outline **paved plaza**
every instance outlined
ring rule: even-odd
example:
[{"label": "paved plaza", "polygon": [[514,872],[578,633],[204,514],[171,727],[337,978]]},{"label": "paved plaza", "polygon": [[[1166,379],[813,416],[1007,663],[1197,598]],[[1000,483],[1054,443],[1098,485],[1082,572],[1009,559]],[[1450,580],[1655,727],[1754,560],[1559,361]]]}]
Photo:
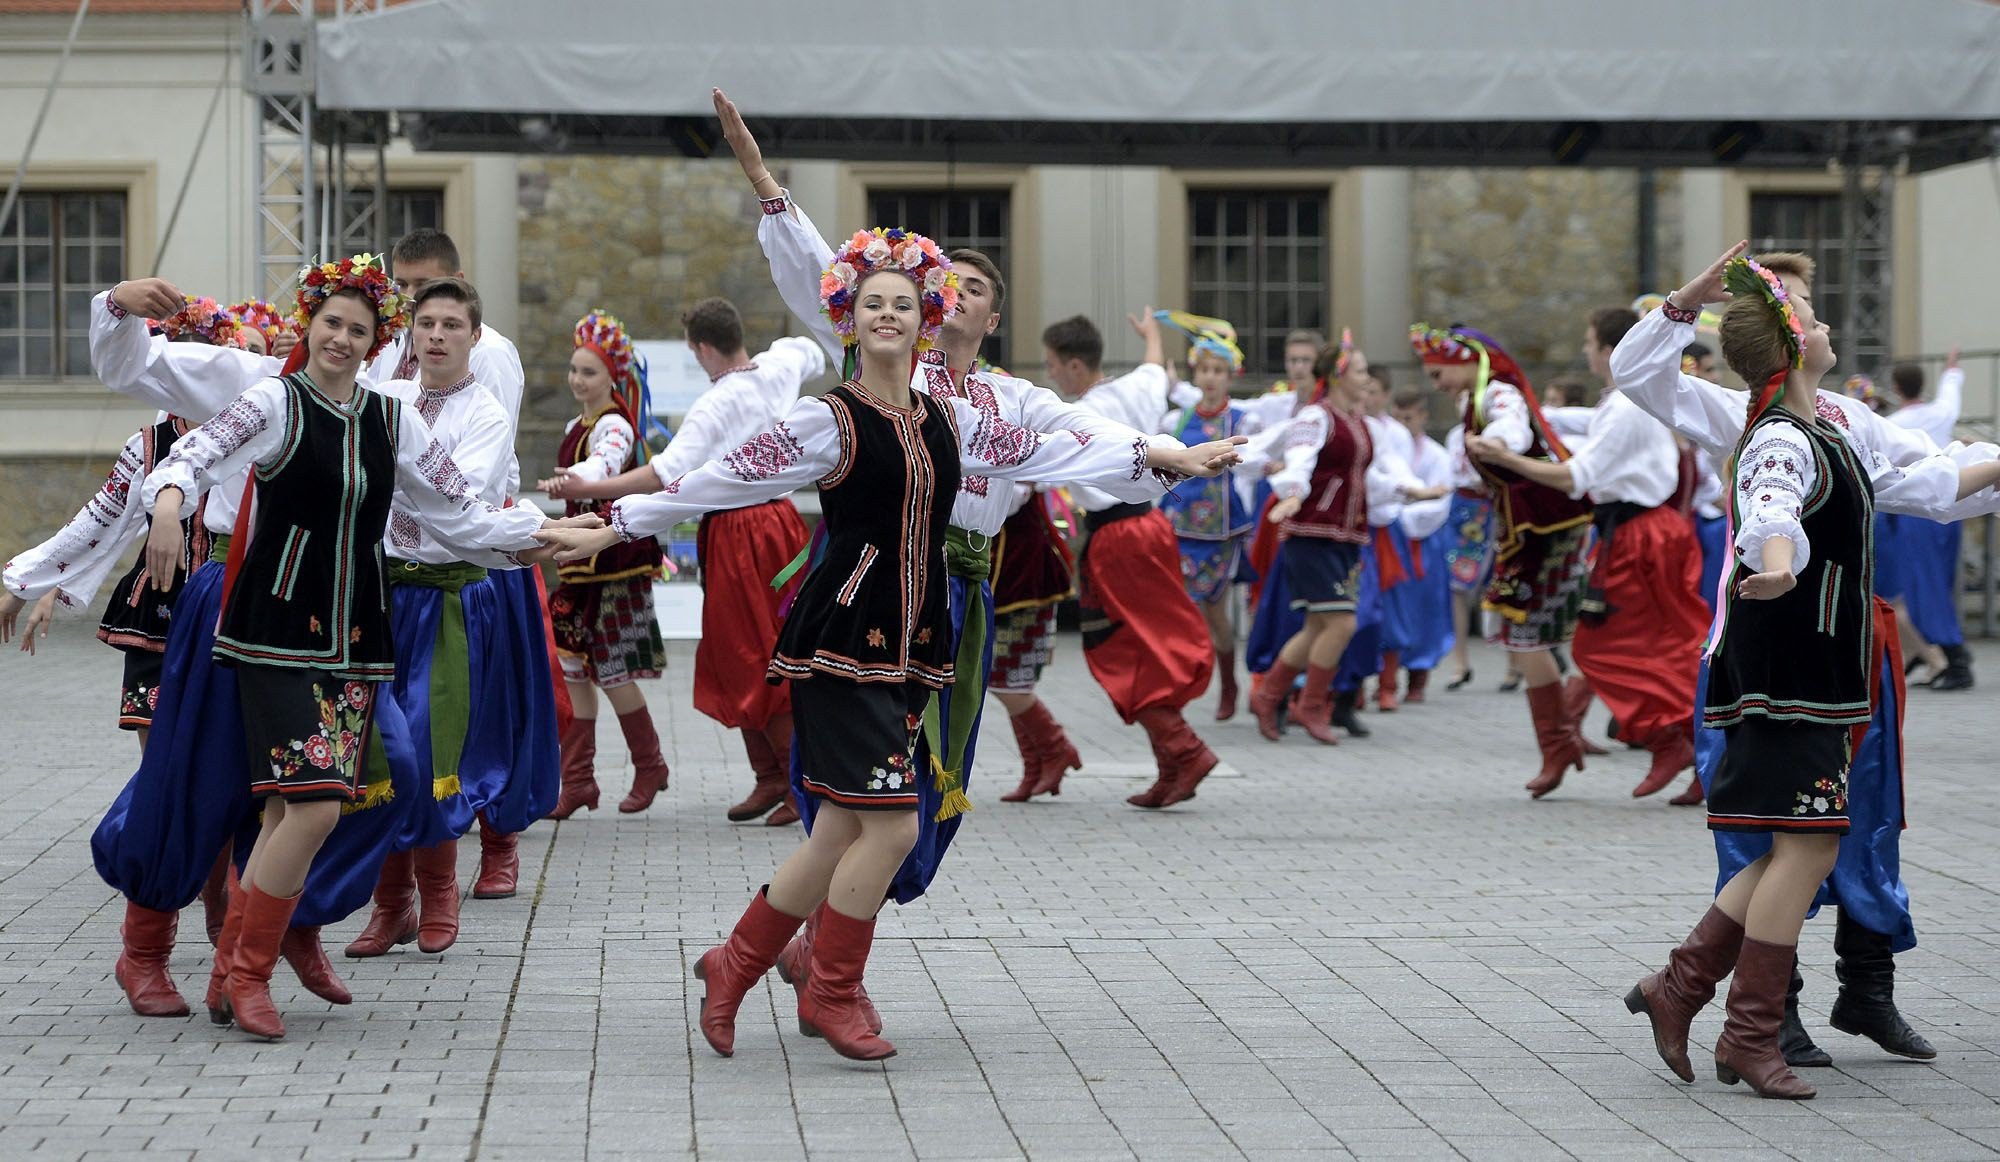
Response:
[{"label": "paved plaza", "polygon": [[[523,893],[509,901],[467,901],[459,944],[439,958],[406,949],[372,962],[337,959],[362,916],[325,935],[357,1000],[337,1009],[308,996],[281,964],[273,985],[290,1037],[269,1045],[196,1019],[148,1020],[132,1015],[111,975],[122,903],[93,873],[87,839],[137,751],[111,724],[119,662],[78,623],[61,623],[40,656],[0,655],[0,751],[8,809],[0,851],[0,1158],[850,1159],[1593,1158],[1977,1158],[2000,1154],[2000,797],[1992,755],[2000,650],[1979,650],[1983,687],[1965,696],[1912,692],[1908,720],[1911,822],[1902,853],[1923,944],[1899,960],[1902,1007],[1941,1052],[1934,1065],[1897,1060],[1824,1025],[1833,990],[1830,915],[1805,930],[1806,1019],[1839,1064],[1810,1073],[1818,1101],[1768,1102],[1706,1074],[1691,1088],[1673,1081],[1620,997],[1698,917],[1715,868],[1699,812],[1628,797],[1645,761],[1621,750],[1537,804],[1519,790],[1536,763],[1522,696],[1495,694],[1499,657],[1482,652],[1472,688],[1369,721],[1375,737],[1335,748],[1261,741],[1248,714],[1216,726],[1206,701],[1190,717],[1229,764],[1188,805],[1152,814],[1123,804],[1151,768],[1143,735],[1120,724],[1066,636],[1044,693],[1089,762],[1053,802],[997,803],[1018,769],[1005,720],[991,707],[972,814],[931,897],[885,911],[867,981],[901,1055],[883,1064],[848,1063],[797,1032],[791,991],[772,977],[742,1008],[735,1059],[718,1059],[692,1029],[700,991],[687,972],[796,840],[796,831],[726,824],[721,813],[749,782],[739,743],[690,710],[691,646],[675,643],[673,674],[648,690],[675,775],[650,813],[622,818],[611,809],[627,778],[614,728],[602,729],[606,808],[523,837]],[[195,908],[174,966],[183,992],[196,1001],[209,960]],[[1713,1005],[1695,1027],[1698,1067],[1722,1019]],[[469,885],[477,845],[465,843],[460,866]]]}]

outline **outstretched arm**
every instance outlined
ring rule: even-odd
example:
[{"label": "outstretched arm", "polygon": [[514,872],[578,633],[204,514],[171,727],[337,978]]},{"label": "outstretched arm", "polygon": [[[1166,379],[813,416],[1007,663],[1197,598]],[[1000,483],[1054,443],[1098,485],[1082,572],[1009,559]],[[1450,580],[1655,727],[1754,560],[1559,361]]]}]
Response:
[{"label": "outstretched arm", "polygon": [[1695,339],[1695,319],[1703,305],[1731,297],[1723,285],[1723,269],[1748,246],[1740,241],[1682,288],[1669,295],[1666,305],[1646,315],[1628,331],[1611,356],[1612,381],[1640,408],[1704,450],[1719,463],[1727,459],[1744,430],[1748,393],[1730,390],[1680,372],[1682,350]]},{"label": "outstretched arm", "polygon": [[762,207],[757,238],[769,261],[773,283],[787,307],[820,344],[836,367],[841,363],[844,345],[819,306],[819,282],[833,261],[834,254],[811,221],[770,174],[757,143],[733,104],[719,88],[712,90],[713,103],[725,137]]},{"label": "outstretched arm", "polygon": [[144,512],[131,495],[141,482],[145,433],[129,438],[104,483],[55,535],[16,556],[3,570],[5,590],[28,602],[60,590],[66,608],[87,605],[129,544],[138,538],[144,527]]}]

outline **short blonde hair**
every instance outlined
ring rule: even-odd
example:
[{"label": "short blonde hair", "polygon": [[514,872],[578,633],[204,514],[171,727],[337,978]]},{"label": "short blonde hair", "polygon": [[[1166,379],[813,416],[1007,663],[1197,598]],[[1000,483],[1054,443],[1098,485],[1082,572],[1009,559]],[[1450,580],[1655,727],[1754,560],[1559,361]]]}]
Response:
[{"label": "short blonde hair", "polygon": [[[1754,391],[1775,374],[1790,367],[1792,359],[1787,328],[1783,320],[1761,296],[1738,294],[1726,306],[1717,332],[1724,361]],[[1755,256],[1755,261],[1775,275],[1794,277],[1810,286],[1816,265],[1811,257],[1801,252],[1776,252]]]}]

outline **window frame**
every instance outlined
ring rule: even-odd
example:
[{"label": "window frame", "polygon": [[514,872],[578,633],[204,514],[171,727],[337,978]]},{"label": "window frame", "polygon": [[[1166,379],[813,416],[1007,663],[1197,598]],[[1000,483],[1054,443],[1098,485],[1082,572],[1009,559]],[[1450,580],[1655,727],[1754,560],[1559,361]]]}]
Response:
[{"label": "window frame", "polygon": [[[1235,326],[1245,356],[1245,375],[1274,379],[1283,375],[1283,336],[1302,327],[1332,334],[1334,201],[1331,191],[1315,188],[1278,189],[1207,185],[1187,188],[1187,228],[1184,246],[1188,261],[1185,302],[1191,312],[1225,318]],[[1285,295],[1294,312],[1301,302],[1315,302],[1321,318],[1315,321],[1294,317],[1283,326],[1272,326],[1268,317],[1273,293]],[[1289,252],[1290,278],[1276,282],[1269,277],[1268,263],[1274,245]],[[1272,234],[1268,215],[1278,199],[1289,201],[1290,233]],[[1308,244],[1318,251],[1314,282],[1299,279],[1298,251]],[[1230,250],[1247,251],[1248,269],[1242,282],[1226,278]],[[1308,202],[1315,204],[1319,229],[1316,236],[1299,232],[1299,207]],[[1199,233],[1203,211],[1197,202],[1215,198],[1213,233]],[[1233,199],[1245,204],[1241,233],[1230,226]],[[1239,295],[1250,309],[1246,312],[1223,300]],[[1204,258],[1213,257],[1210,277],[1203,277]],[[1318,286],[1316,302],[1307,288]]]},{"label": "window frame", "polygon": [[[947,251],[968,246],[993,256],[995,246],[973,220],[968,233],[957,234],[908,224],[906,214],[888,215],[878,212],[879,199],[896,198],[907,204],[911,199],[940,199],[939,212],[949,215],[949,198],[999,198],[999,253],[996,259],[1011,298],[1016,282],[1017,235],[1014,229],[1016,207],[1013,189],[1007,186],[892,181],[866,183],[864,189],[867,220],[877,225],[900,225],[926,234]],[[981,358],[1005,367],[1017,335],[1013,312],[1004,305],[999,326],[981,343]],[[976,209],[968,215],[975,220],[979,215]]]},{"label": "window frame", "polygon": [[[134,267],[134,233],[133,196],[129,188],[98,184],[75,187],[43,181],[24,186],[9,216],[9,224],[17,224],[1,248],[21,255],[25,265],[28,247],[14,237],[25,237],[31,206],[47,205],[47,280],[28,281],[20,268],[4,289],[20,294],[13,320],[3,337],[15,345],[12,359],[0,364],[0,382],[10,386],[71,383],[92,378],[87,347],[90,301],[98,291],[114,284]],[[25,370],[28,346],[38,339],[48,342],[48,370]],[[46,294],[46,328],[27,326],[32,295]],[[116,234],[105,234],[98,216],[100,201],[116,205]],[[77,241],[70,219],[78,203],[84,203],[87,222],[85,240]],[[72,253],[78,245],[86,247],[86,271],[71,270]],[[108,240],[117,245],[107,270],[104,247]]]}]

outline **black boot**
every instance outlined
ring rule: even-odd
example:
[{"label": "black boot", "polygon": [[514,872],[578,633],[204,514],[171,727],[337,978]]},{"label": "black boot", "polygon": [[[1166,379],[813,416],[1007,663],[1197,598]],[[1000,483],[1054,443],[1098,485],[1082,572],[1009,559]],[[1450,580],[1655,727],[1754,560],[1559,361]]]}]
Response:
[{"label": "black boot", "polygon": [[1795,958],[1785,1003],[1784,1015],[1779,1028],[1779,1047],[1788,1065],[1794,1067],[1830,1067],[1834,1062],[1830,1055],[1815,1044],[1800,1021],[1798,1001],[1804,983]]},{"label": "black boot", "polygon": [[1970,651],[1962,644],[1943,647],[1947,661],[1945,669],[1928,684],[1930,689],[1941,691],[1967,690],[1974,687]]},{"label": "black boot", "polygon": [[1358,701],[1361,691],[1343,691],[1335,690],[1329,725],[1345,730],[1351,737],[1362,738],[1367,737],[1373,732],[1363,724],[1358,713]]},{"label": "black boot", "polygon": [[1933,1046],[1907,1024],[1893,1000],[1894,966],[1890,936],[1872,931],[1854,919],[1842,908],[1838,912],[1834,944],[1840,991],[1830,1013],[1830,1026],[1843,1033],[1870,1038],[1888,1053],[1919,1060],[1930,1060],[1938,1056]]}]

